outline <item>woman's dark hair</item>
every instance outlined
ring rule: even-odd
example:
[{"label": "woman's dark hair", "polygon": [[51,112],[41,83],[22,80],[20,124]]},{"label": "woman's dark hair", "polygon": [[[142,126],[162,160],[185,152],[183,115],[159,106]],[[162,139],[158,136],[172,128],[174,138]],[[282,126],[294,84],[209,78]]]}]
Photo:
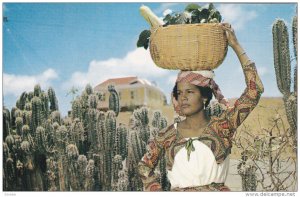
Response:
[{"label": "woman's dark hair", "polygon": [[[212,89],[208,87],[204,87],[196,86],[200,92],[202,97],[207,98],[207,100],[205,104],[205,108],[209,105],[210,101],[212,98],[213,93]],[[175,85],[173,89],[172,93],[176,100],[178,100],[177,85],[177,83],[175,83]]]}]

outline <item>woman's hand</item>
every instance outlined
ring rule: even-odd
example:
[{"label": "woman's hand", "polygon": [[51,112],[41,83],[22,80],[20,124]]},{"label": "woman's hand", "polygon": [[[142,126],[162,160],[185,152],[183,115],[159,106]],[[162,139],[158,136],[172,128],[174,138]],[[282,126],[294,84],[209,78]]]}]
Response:
[{"label": "woman's hand", "polygon": [[234,48],[238,45],[238,41],[236,37],[235,33],[233,29],[229,23],[221,23],[221,25],[225,31],[227,39],[228,39],[228,44],[233,48]]},{"label": "woman's hand", "polygon": [[233,29],[229,23],[221,23],[221,25],[224,30],[226,34],[227,40],[228,38],[228,43],[232,48],[234,50],[240,61],[241,65],[245,65],[249,60],[249,58],[246,53],[241,46],[238,41],[235,34]]}]

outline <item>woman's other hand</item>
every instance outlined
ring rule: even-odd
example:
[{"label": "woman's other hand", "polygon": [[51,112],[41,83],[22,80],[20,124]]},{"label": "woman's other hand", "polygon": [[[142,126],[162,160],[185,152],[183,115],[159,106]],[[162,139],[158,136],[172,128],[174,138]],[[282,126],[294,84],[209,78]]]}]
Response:
[{"label": "woman's other hand", "polygon": [[228,40],[228,44],[233,48],[234,48],[238,45],[238,41],[235,34],[234,30],[229,23],[220,23],[224,30],[225,30],[226,36]]},{"label": "woman's other hand", "polygon": [[249,58],[246,53],[241,46],[238,41],[236,37],[235,33],[233,29],[229,23],[221,23],[220,25],[222,26],[226,34],[227,40],[228,38],[228,43],[232,48],[234,50],[240,61],[241,65],[246,65],[249,60]]}]

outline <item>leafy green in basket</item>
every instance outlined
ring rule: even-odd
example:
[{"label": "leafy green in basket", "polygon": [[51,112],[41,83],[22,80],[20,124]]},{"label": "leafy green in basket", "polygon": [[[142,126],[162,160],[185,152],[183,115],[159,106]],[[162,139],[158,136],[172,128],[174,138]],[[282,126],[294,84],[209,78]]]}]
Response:
[{"label": "leafy green in basket", "polygon": [[[199,5],[194,3],[190,3],[192,4],[187,5],[185,9],[182,13],[174,13],[168,14],[164,17],[163,22],[164,20],[164,26],[182,24],[186,24],[205,23],[219,23],[222,21],[222,17],[220,13],[215,7],[212,3],[209,3],[208,8],[204,7],[202,7]],[[143,47],[147,49],[149,45],[149,41],[151,34],[152,33],[148,30],[143,30],[140,35],[137,43],[137,47]]]}]

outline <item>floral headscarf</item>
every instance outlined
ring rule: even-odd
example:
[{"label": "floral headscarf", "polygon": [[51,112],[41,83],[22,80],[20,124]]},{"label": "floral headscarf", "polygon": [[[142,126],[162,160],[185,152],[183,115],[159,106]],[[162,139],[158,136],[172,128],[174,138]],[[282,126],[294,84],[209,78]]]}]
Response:
[{"label": "floral headscarf", "polygon": [[[224,97],[219,87],[215,82],[213,79],[214,75],[214,71],[180,71],[178,74],[176,82],[185,82],[198,86],[211,88],[215,97],[218,101],[219,103],[224,104],[227,108],[229,105],[228,101],[224,98]],[[180,109],[178,103],[175,98],[173,94],[172,96],[172,100],[175,111],[180,115]]]}]

